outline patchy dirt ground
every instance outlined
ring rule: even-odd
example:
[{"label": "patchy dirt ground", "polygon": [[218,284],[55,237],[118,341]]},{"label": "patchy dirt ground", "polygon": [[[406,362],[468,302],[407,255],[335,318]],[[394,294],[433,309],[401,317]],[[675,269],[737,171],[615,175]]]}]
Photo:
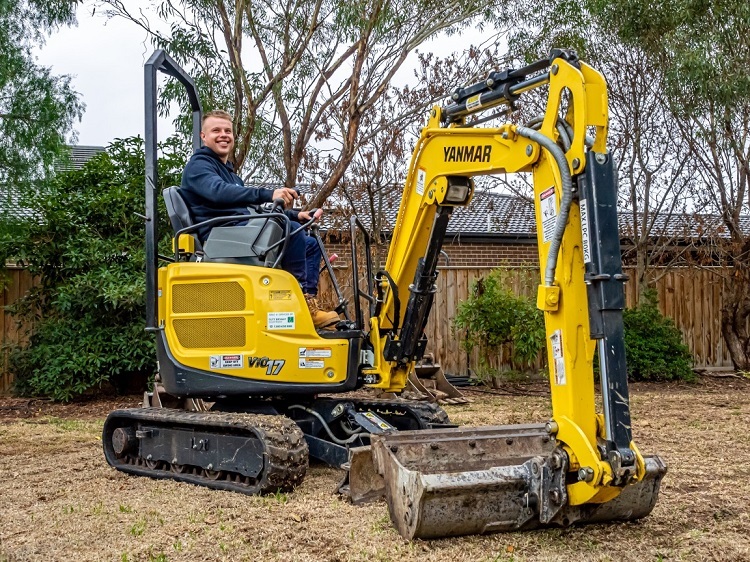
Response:
[{"label": "patchy dirt ground", "polygon": [[[659,454],[670,466],[653,514],[640,522],[429,541],[404,542],[391,526],[384,503],[355,508],[331,494],[342,472],[313,464],[303,485],[292,494],[250,498],[236,493],[212,491],[189,485],[127,476],[108,467],[101,452],[100,434],[104,416],[113,407],[136,406],[139,398],[91,401],[65,405],[15,399],[0,399],[0,561],[43,560],[129,560],[188,561],[211,560],[350,561],[449,560],[453,562],[471,561],[632,560],[750,560],[750,382],[731,378],[691,385],[633,385],[632,402],[635,438],[642,452]],[[549,417],[549,397],[537,386],[530,397],[473,393],[474,404],[446,408],[453,419],[464,424],[504,424],[543,421]]]}]

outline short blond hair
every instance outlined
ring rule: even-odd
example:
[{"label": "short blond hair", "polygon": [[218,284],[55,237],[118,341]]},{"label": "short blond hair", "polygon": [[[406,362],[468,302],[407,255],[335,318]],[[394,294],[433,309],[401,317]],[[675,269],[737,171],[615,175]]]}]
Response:
[{"label": "short blond hair", "polygon": [[223,110],[213,110],[203,114],[201,124],[203,126],[208,118],[212,117],[224,119],[233,122],[233,118],[231,114]]}]

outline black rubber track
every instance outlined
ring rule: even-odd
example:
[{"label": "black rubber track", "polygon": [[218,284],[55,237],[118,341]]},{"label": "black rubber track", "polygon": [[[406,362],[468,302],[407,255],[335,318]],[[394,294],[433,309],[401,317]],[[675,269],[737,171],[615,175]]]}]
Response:
[{"label": "black rubber track", "polygon": [[[105,421],[102,438],[105,457],[110,465],[123,472],[160,479],[171,479],[222,490],[229,490],[246,494],[261,494],[292,490],[303,481],[308,463],[308,448],[302,432],[292,420],[283,416],[219,412],[192,412],[163,408],[137,408],[112,411]],[[117,427],[138,428],[139,423],[174,428],[193,429],[218,433],[240,435],[259,440],[263,444],[264,466],[262,473],[255,479],[240,474],[225,472],[213,474],[199,467],[175,467],[162,461],[150,468],[148,460],[132,455],[116,456],[112,443],[112,434]]]}]

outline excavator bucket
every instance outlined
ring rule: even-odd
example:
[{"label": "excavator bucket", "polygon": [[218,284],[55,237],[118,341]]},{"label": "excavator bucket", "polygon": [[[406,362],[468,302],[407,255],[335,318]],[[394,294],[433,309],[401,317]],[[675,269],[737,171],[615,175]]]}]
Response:
[{"label": "excavator bucket", "polygon": [[576,523],[639,519],[649,514],[656,503],[661,480],[667,468],[658,457],[645,457],[646,475],[639,482],[625,486],[616,498],[600,504],[569,505],[566,487],[568,457],[542,425],[515,425],[398,432],[393,434],[374,436],[371,449],[363,448],[354,453],[352,467],[357,469],[350,473],[350,494],[356,503],[385,495],[393,525],[405,539],[425,539],[556,526],[566,526]]}]

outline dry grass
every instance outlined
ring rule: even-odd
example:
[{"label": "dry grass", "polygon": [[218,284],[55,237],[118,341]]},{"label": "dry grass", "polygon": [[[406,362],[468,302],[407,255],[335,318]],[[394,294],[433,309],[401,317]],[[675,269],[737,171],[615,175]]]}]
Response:
[{"label": "dry grass", "polygon": [[[212,491],[189,485],[127,476],[106,466],[101,450],[100,434],[104,412],[113,406],[113,401],[63,406],[4,399],[0,406],[0,561],[43,560],[268,560],[375,561],[420,560],[480,561],[539,560],[750,560],[750,391],[750,384],[734,378],[720,384],[713,381],[696,385],[636,385],[631,392],[636,441],[643,452],[659,454],[670,465],[659,502],[651,516],[639,522],[407,543],[391,527],[384,503],[355,508],[331,494],[342,473],[322,466],[312,466],[303,485],[293,494],[251,498],[234,493]],[[446,408],[457,422],[474,424],[543,421],[549,416],[548,397],[476,395],[473,405]]]}]

